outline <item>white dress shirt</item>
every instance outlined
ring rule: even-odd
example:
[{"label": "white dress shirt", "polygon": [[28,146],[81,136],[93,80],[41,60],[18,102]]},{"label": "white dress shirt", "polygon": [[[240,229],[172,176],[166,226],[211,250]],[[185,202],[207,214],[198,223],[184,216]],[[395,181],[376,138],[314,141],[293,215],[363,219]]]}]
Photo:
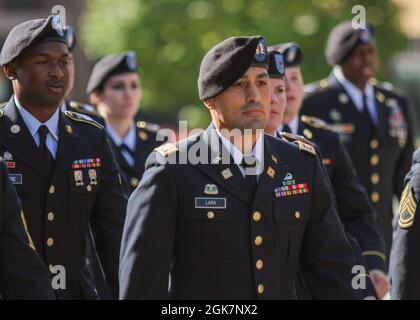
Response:
[{"label": "white dress shirt", "polygon": [[[245,169],[241,166],[244,155],[240,150],[225,137],[221,133],[217,128],[216,130],[221,140],[224,147],[228,150],[234,161],[234,162],[238,167],[244,178],[245,176]],[[264,149],[263,151],[264,145],[264,134],[260,134],[260,135],[255,144],[252,151],[252,155],[256,158],[257,163],[256,165],[257,181],[264,168]]]},{"label": "white dress shirt", "polygon": [[[290,127],[292,135],[293,134],[298,134],[299,126],[299,114],[297,114],[287,125]],[[281,124],[277,129],[277,133],[278,131],[279,133],[283,131],[283,128],[285,124]]]},{"label": "white dress shirt", "polygon": [[[134,155],[136,148],[136,127],[134,122],[133,122],[130,127],[129,131],[123,139],[120,138],[112,127],[111,125],[107,124],[106,127],[109,136],[118,148],[123,144],[125,144],[131,151]],[[125,149],[121,149],[121,152],[123,156],[129,165],[132,167],[135,165],[135,160],[131,154],[127,151]]]},{"label": "white dress shirt", "polygon": [[57,108],[56,112],[49,118],[46,122],[42,123],[37,119],[22,106],[15,95],[14,97],[14,101],[21,116],[36,144],[39,148],[40,140],[38,130],[40,126],[45,125],[49,131],[46,138],[46,145],[54,159],[56,158],[57,149],[58,145],[59,127],[58,126],[59,122],[59,118],[60,108]]},{"label": "white dress shirt", "polygon": [[363,92],[365,93],[367,101],[368,110],[371,118],[374,124],[377,125],[378,123],[378,119],[377,114],[375,97],[374,90],[373,86],[369,83],[367,83],[363,91],[358,88],[350,81],[345,77],[340,66],[335,66],[333,70],[334,75],[350,97],[359,112],[362,113],[363,111]]}]

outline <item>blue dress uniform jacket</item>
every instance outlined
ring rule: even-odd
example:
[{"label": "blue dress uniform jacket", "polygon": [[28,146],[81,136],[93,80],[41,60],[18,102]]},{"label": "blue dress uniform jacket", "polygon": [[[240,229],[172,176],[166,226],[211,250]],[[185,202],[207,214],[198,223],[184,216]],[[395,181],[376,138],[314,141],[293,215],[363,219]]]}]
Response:
[{"label": "blue dress uniform jacket", "polygon": [[420,225],[418,216],[420,213],[418,202],[420,199],[420,148],[413,154],[413,163],[410,171],[406,177],[406,185],[401,200],[399,212],[399,220],[397,223],[395,235],[391,252],[390,263],[391,299],[420,299],[420,258],[419,254],[420,236]]},{"label": "blue dress uniform jacket", "polygon": [[340,140],[338,135],[329,129],[327,125],[321,120],[311,117],[302,117],[302,121],[299,122],[299,134],[316,144],[320,151],[323,164],[327,171],[333,189],[339,216],[343,224],[346,231],[356,239],[361,249],[362,254],[366,259],[369,269],[378,269],[386,271],[385,262],[386,258],[383,241],[376,221],[376,215],[373,207],[367,196],[366,191],[357,179],[355,170],[350,157]]},{"label": "blue dress uniform jacket", "polygon": [[385,252],[388,257],[392,239],[392,220],[393,216],[392,205],[393,194],[400,198],[402,192],[404,177],[409,170],[413,148],[412,127],[409,122],[410,118],[407,102],[405,98],[386,88],[376,81],[371,81],[374,89],[378,123],[373,132],[367,132],[366,126],[362,124],[361,115],[344,89],[332,73],[329,78],[320,81],[318,85],[310,90],[302,105],[301,114],[319,118],[327,122],[338,133],[350,156],[357,173],[357,178],[369,194],[374,207],[378,215],[378,224],[385,243]]},{"label": "blue dress uniform jacket", "polygon": [[96,249],[113,295],[118,297],[118,259],[126,205],[126,197],[123,192],[116,165],[103,127],[85,116],[70,112],[60,113],[59,126],[59,139],[57,153],[52,174],[50,177],[39,150],[21,117],[12,98],[3,110],[3,115],[0,119],[0,154],[7,155],[15,164],[10,170],[10,176],[18,192],[27,220],[29,232],[40,255],[47,266],[62,265],[66,271],[66,290],[56,290],[57,297],[61,299],[73,299],[96,298],[97,294],[92,276],[86,265],[86,255],[85,250],[87,229],[90,222],[95,239]]},{"label": "blue dress uniform jacket", "polygon": [[51,285],[51,279],[48,270],[37,253],[26,228],[25,221],[16,192],[8,177],[8,173],[4,162],[0,162],[0,298],[9,299],[55,299],[55,295]]},{"label": "blue dress uniform jacket", "polygon": [[[139,116],[135,116],[136,126],[136,149],[133,155],[135,163],[132,167],[122,154],[121,151],[111,138],[109,139],[111,143],[112,149],[121,174],[124,189],[127,195],[131,194],[137,186],[142,177],[144,172],[146,159],[152,151],[162,143],[157,141],[156,136],[160,126],[141,120]],[[105,120],[99,113],[95,111],[95,107],[78,102],[72,101],[68,103],[69,109],[86,115],[92,118],[103,126],[107,126]]]},{"label": "blue dress uniform jacket", "polygon": [[142,121],[136,121],[136,148],[133,154],[133,156],[135,163],[133,166],[130,165],[112,139],[110,139],[118,166],[122,175],[123,183],[126,192],[129,196],[134,191],[142,177],[145,169],[145,165],[147,158],[154,149],[162,143],[157,141],[156,137],[159,126]]},{"label": "blue dress uniform jacket", "polygon": [[[295,280],[299,265],[314,299],[334,299],[359,298],[359,294],[351,288],[351,269],[355,263],[327,186],[323,170],[313,147],[300,141],[299,146],[268,136],[264,137],[264,170],[259,177],[258,186],[255,194],[250,194],[238,166],[230,158],[230,164],[223,164],[220,152],[207,142],[219,139],[212,126],[205,132],[182,141],[177,146],[164,144],[149,156],[142,181],[129,199],[120,260],[120,298],[128,299],[296,299]],[[174,164],[164,162],[164,160],[187,159],[187,152],[196,153],[199,149],[202,163]],[[287,192],[294,187],[299,189],[299,193]],[[171,284],[168,290],[168,276]]]}]

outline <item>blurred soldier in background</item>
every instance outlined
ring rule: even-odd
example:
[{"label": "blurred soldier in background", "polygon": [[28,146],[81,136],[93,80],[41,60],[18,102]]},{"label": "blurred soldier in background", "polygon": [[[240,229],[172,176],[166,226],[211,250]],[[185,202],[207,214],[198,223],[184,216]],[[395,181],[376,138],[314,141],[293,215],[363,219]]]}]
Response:
[{"label": "blurred soldier in background", "polygon": [[[364,189],[357,180],[354,168],[348,155],[337,134],[330,130],[324,121],[311,117],[298,118],[304,94],[304,84],[301,72],[301,64],[303,60],[303,54],[299,46],[295,43],[286,43],[272,47],[284,55],[287,103],[284,116],[276,121],[277,127],[273,130],[281,135],[295,134],[303,136],[316,144],[321,152],[322,160],[331,183],[337,205],[339,215],[359,263],[366,267],[375,286],[377,295],[380,299],[387,293],[388,289],[386,274],[384,248],[377,224],[374,219],[373,208],[368,199]],[[373,290],[368,294],[375,295],[375,291]],[[269,68],[270,78],[272,73]]]},{"label": "blurred soldier in background", "polygon": [[369,25],[366,29],[353,29],[351,22],[347,21],[336,26],[331,32],[328,39],[326,51],[326,59],[333,69],[329,77],[307,87],[308,94],[303,103],[301,115],[314,116],[327,122],[332,129],[339,133],[341,139],[349,153],[357,173],[357,177],[368,193],[376,211],[379,228],[385,242],[385,252],[388,257],[392,239],[392,221],[393,217],[392,204],[393,195],[400,197],[402,192],[404,177],[410,166],[413,147],[412,127],[409,122],[410,116],[406,99],[385,85],[381,84],[373,78],[378,61],[372,29]]},{"label": "blurred soldier in background", "polygon": [[134,121],[141,101],[142,93],[140,78],[138,71],[137,57],[134,52],[126,52],[113,54],[102,58],[94,67],[87,85],[87,92],[101,117],[105,120],[106,129],[112,143],[113,148],[123,179],[128,196],[136,188],[144,173],[145,162],[148,156],[158,144],[156,137],[159,126],[139,120]]}]

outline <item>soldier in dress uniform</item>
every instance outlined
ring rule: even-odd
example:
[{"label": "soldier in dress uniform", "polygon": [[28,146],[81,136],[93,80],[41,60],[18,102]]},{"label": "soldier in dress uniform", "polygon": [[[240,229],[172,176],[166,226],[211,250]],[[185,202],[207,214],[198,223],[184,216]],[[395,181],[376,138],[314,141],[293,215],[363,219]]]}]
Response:
[{"label": "soldier in dress uniform", "polygon": [[202,60],[198,82],[199,96],[211,114],[213,121],[207,130],[181,141],[177,145],[166,144],[158,148],[149,156],[142,182],[130,197],[121,251],[120,270],[120,298],[128,299],[296,299],[295,279],[299,265],[315,299],[346,299],[361,298],[360,292],[351,287],[351,270],[355,261],[336,212],[323,170],[314,146],[300,139],[295,139],[292,144],[261,133],[268,120],[271,90],[267,72],[268,60],[266,44],[262,36],[228,38],[211,49]]},{"label": "soldier in dress uniform", "polygon": [[[55,295],[52,288],[50,275],[48,270],[37,253],[33,242],[28,232],[25,218],[19,201],[17,197],[16,191],[8,177],[8,173],[6,166],[14,166],[13,162],[7,161],[6,163],[1,160],[0,163],[0,299],[23,299],[27,300],[42,299],[55,299]],[[0,116],[3,114],[0,110]]]},{"label": "soldier in dress uniform", "polygon": [[334,68],[329,77],[307,87],[307,95],[302,105],[301,114],[319,118],[327,122],[338,133],[350,156],[357,173],[357,177],[368,193],[378,216],[378,222],[380,230],[385,242],[385,252],[388,257],[392,239],[392,221],[393,217],[392,204],[393,194],[400,198],[403,188],[403,182],[405,174],[409,170],[413,148],[412,127],[409,122],[410,118],[407,100],[386,85],[379,82],[373,78],[378,59],[373,37],[373,30],[371,25],[364,29],[353,29],[350,20],[336,26],[329,35],[326,51],[327,62]]},{"label": "soldier in dress uniform", "polygon": [[100,115],[106,123],[106,129],[112,143],[113,149],[122,174],[127,193],[130,194],[137,186],[144,172],[145,162],[148,156],[160,144],[156,138],[160,126],[143,121],[135,119],[141,99],[142,93],[136,54],[131,52],[113,54],[102,58],[94,67],[87,85],[87,93],[91,96],[91,101],[96,107]]},{"label": "soldier in dress uniform", "polygon": [[[386,274],[384,247],[374,216],[374,211],[364,189],[356,179],[354,168],[348,155],[337,134],[330,130],[324,121],[313,117],[304,116],[299,119],[299,112],[303,98],[303,81],[300,66],[304,57],[300,48],[296,43],[286,43],[274,46],[269,54],[273,57],[277,54],[283,54],[285,67],[276,68],[274,64],[270,63],[269,73],[270,78],[286,76],[286,90],[287,102],[284,114],[280,112],[280,116],[270,116],[271,134],[280,136],[293,134],[302,136],[316,144],[320,151],[324,165],[334,193],[340,218],[349,237],[353,247],[361,265],[366,266],[366,271],[370,276],[376,288],[377,295],[381,298],[387,293],[388,289]],[[271,79],[272,83],[278,80]],[[274,62],[275,58],[269,61]]]},{"label": "soldier in dress uniform", "polygon": [[[92,106],[68,99],[68,97],[73,90],[76,76],[76,66],[74,56],[74,52],[76,45],[76,36],[74,28],[68,24],[64,28],[64,36],[67,42],[69,53],[69,83],[66,95],[60,105],[61,112],[72,111],[86,115],[104,126],[106,125],[102,118],[97,114],[96,109]],[[98,294],[99,299],[104,300],[111,300],[112,296],[107,283],[101,266],[97,254],[94,241],[94,236],[92,233],[92,229],[89,225],[86,237],[87,244],[86,247],[86,255],[87,259],[86,264],[92,275],[95,280],[95,284]]]},{"label": "soldier in dress uniform", "polygon": [[86,266],[86,236],[89,222],[94,231],[96,248],[109,285],[114,296],[118,297],[118,259],[127,198],[124,194],[117,168],[104,128],[90,118],[74,112],[60,112],[59,106],[67,92],[69,81],[69,56],[67,42],[58,16],[51,16],[46,19],[31,20],[16,26],[9,34],[1,51],[0,62],[8,78],[13,82],[14,94],[3,111],[3,115],[0,119],[0,155],[15,163],[10,169],[10,177],[18,192],[26,217],[29,232],[42,259],[52,272],[63,270],[64,281],[55,292],[59,299],[76,299],[97,298],[97,293],[93,279]]},{"label": "soldier in dress uniform", "polygon": [[405,188],[402,195],[399,208],[399,217],[397,222],[396,231],[391,252],[390,261],[391,299],[404,299],[420,300],[420,258],[419,254],[420,236],[420,226],[417,215],[420,214],[418,204],[420,197],[420,148],[413,155],[413,159],[411,169],[407,175],[405,181]]}]

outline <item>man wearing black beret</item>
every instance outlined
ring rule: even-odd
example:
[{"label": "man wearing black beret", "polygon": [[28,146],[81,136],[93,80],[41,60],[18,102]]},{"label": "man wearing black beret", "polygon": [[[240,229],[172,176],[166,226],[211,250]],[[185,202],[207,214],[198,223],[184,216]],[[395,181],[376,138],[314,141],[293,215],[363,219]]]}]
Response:
[{"label": "man wearing black beret", "polygon": [[88,223],[92,226],[99,258],[114,296],[118,296],[118,258],[123,224],[125,215],[126,203],[116,165],[103,127],[91,119],[75,112],[60,112],[60,105],[66,95],[69,84],[69,56],[68,45],[58,16],[51,16],[46,19],[33,20],[22,23],[10,31],[1,51],[0,62],[6,75],[13,82],[14,94],[3,111],[0,120],[0,155],[9,162],[10,178],[17,190],[26,217],[28,230],[42,259],[51,271],[56,295],[60,299],[97,299],[97,294],[93,279],[85,264],[86,235]]},{"label": "man wearing black beret", "polygon": [[393,196],[400,197],[402,192],[404,177],[409,169],[413,150],[413,144],[412,129],[407,101],[404,97],[392,90],[389,84],[382,84],[373,78],[378,62],[378,58],[374,41],[372,27],[368,26],[364,29],[354,29],[350,21],[346,21],[336,26],[329,35],[325,54],[328,62],[333,69],[329,77],[307,87],[307,95],[302,105],[301,114],[319,118],[327,122],[331,128],[337,132],[349,153],[356,170],[358,178],[368,193],[375,209],[380,230],[385,242],[385,253],[388,258],[392,240],[392,221],[393,217],[392,202]]},{"label": "man wearing black beret", "polygon": [[299,138],[287,142],[263,134],[270,111],[271,89],[267,72],[268,58],[266,45],[263,36],[229,38],[213,47],[202,60],[198,81],[199,96],[210,113],[213,121],[207,130],[174,144],[167,144],[155,149],[146,162],[146,170],[141,182],[130,198],[122,243],[120,265],[120,298],[128,299],[295,299],[295,277],[299,265],[315,299],[358,299],[362,293],[352,288],[353,256],[335,209],[315,147]]}]

